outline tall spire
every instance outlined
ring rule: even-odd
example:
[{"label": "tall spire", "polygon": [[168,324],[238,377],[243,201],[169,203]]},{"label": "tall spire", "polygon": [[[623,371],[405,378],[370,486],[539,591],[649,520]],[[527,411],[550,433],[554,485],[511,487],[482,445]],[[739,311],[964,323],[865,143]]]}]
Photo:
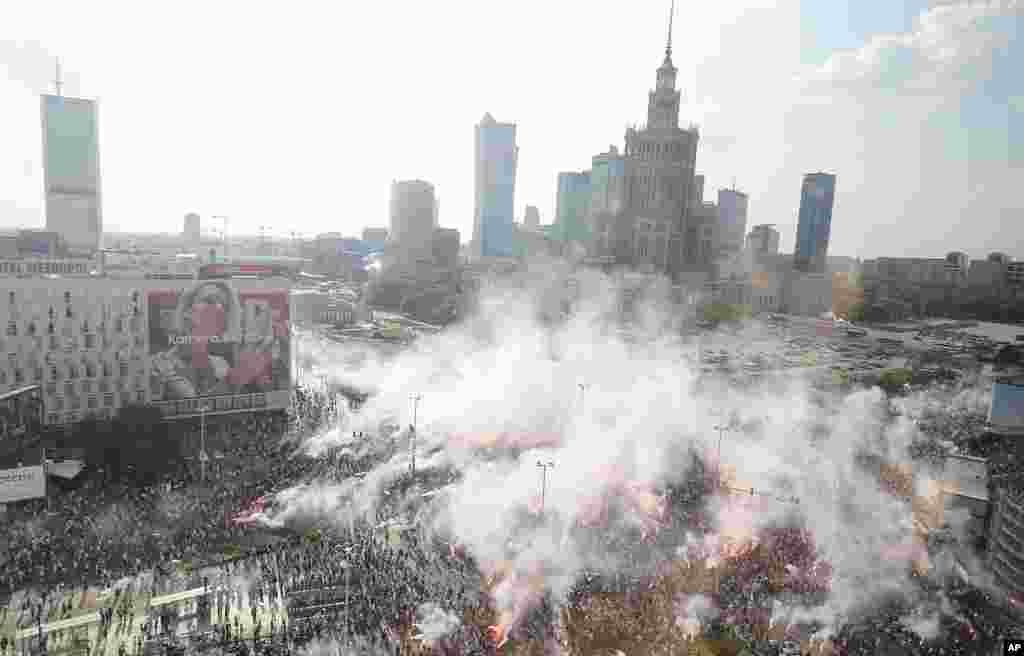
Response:
[{"label": "tall spire", "polygon": [[672,46],[672,32],[674,13],[674,0],[671,0],[670,11],[668,26],[667,42],[665,54],[667,59],[671,58]]}]

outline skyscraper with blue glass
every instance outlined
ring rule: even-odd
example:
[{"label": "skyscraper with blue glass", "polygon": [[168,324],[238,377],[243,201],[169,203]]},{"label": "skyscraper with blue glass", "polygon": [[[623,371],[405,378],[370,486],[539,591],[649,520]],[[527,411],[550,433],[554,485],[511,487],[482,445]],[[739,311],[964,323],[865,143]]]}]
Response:
[{"label": "skyscraper with blue glass", "polygon": [[482,257],[513,257],[516,253],[514,227],[514,203],[518,148],[516,144],[516,125],[512,123],[499,123],[488,113],[476,127],[475,150],[475,208],[473,242],[475,254]]},{"label": "skyscraper with blue glass", "polygon": [[836,175],[819,172],[805,175],[802,188],[794,261],[794,268],[799,271],[808,272],[823,272],[825,268],[833,212]]}]

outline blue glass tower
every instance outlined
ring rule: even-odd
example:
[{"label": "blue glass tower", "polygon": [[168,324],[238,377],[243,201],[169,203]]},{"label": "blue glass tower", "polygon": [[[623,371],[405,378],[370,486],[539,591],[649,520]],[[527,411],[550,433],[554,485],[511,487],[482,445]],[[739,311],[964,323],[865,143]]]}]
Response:
[{"label": "blue glass tower", "polygon": [[514,202],[518,149],[516,145],[516,125],[511,123],[497,123],[488,112],[476,128],[475,151],[475,198],[474,241],[477,254],[483,257],[514,257],[516,253],[514,229]]},{"label": "blue glass tower", "polygon": [[829,242],[835,192],[836,176],[831,174],[818,172],[805,175],[802,188],[794,261],[794,269],[806,272],[821,272],[825,270],[827,251]]}]

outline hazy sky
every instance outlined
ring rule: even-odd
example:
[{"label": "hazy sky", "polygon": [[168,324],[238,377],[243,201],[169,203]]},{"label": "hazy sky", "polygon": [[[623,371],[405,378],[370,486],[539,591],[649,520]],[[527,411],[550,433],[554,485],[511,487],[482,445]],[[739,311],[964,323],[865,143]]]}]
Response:
[{"label": "hazy sky", "polygon": [[[517,125],[520,156],[516,202],[519,219],[526,204],[537,204],[545,224],[553,219],[557,172],[589,168],[590,156],[622,142],[625,125],[641,122],[664,48],[668,1],[646,0],[630,3],[576,0],[293,3],[183,2],[161,5],[120,1],[68,2],[42,0],[14,4],[0,23],[0,227],[43,225],[39,93],[52,91],[55,56],[63,58],[67,94],[99,98],[105,227],[113,230],[180,231],[185,212],[230,216],[232,232],[358,233],[366,225],[386,225],[389,184],[395,178],[423,178],[436,184],[441,202],[440,222],[470,238],[473,207],[473,127],[486,112]],[[673,54],[685,100],[681,118],[702,128],[697,170],[707,175],[707,197],[733,181],[751,196],[750,222],[779,224],[784,251],[792,249],[802,173],[823,170],[838,174],[831,254],[938,256],[957,248],[977,257],[996,249],[1024,258],[1024,45],[1024,0],[809,0],[678,2]]]}]

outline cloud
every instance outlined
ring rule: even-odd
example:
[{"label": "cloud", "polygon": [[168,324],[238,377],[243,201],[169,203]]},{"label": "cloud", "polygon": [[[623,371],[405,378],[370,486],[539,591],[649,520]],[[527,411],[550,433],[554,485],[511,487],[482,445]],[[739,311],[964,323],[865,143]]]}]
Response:
[{"label": "cloud", "polygon": [[1012,22],[1001,23],[994,19],[1010,18],[1024,10],[1024,4],[1019,0],[991,0],[987,2],[959,2],[940,5],[927,10],[916,18],[913,30],[903,34],[875,36],[858,49],[835,53],[826,63],[806,76],[808,91],[834,92],[843,90],[858,93],[882,90],[907,94],[939,95],[962,92],[981,81],[982,68],[996,51],[1008,46],[1013,35]]}]

